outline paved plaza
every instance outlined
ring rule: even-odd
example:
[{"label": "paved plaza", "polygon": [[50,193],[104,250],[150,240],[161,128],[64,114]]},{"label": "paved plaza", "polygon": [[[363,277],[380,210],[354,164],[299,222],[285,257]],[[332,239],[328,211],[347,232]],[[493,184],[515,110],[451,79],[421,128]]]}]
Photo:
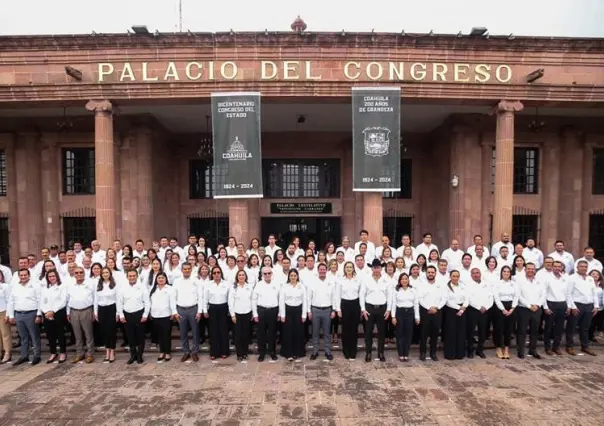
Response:
[{"label": "paved plaza", "polygon": [[419,362],[415,351],[411,363],[399,363],[395,352],[387,351],[387,363],[374,362],[367,364],[360,358],[353,362],[346,361],[339,352],[333,362],[306,359],[300,363],[289,363],[282,358],[276,363],[258,363],[254,355],[247,364],[237,363],[234,357],[213,364],[205,354],[198,363],[181,363],[175,358],[168,363],[157,364],[153,353],[147,354],[144,365],[126,366],[126,353],[119,353],[117,362],[72,365],[0,366],[0,425],[198,425],[374,425],[439,424],[511,425],[598,424],[602,421],[604,402],[604,350],[600,345],[597,357],[581,356],[501,361],[495,358],[494,351],[487,351],[488,358],[458,361]]}]

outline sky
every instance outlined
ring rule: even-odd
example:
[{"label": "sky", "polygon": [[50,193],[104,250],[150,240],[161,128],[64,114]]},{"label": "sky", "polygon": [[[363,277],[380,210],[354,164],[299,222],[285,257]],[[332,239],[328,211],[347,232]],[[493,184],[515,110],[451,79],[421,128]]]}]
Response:
[{"label": "sky", "polygon": [[[182,30],[206,32],[235,31],[290,31],[290,25],[299,14],[308,26],[307,31],[347,31],[406,32],[426,33],[432,30],[437,33],[466,33],[476,26],[487,27],[491,35],[557,36],[580,37],[604,37],[604,0],[368,0],[306,0],[302,1],[280,0],[182,0]],[[1,0],[4,6],[0,12],[0,35],[62,34],[123,33],[133,25],[146,25],[150,31],[173,32],[179,29],[179,0]]]}]

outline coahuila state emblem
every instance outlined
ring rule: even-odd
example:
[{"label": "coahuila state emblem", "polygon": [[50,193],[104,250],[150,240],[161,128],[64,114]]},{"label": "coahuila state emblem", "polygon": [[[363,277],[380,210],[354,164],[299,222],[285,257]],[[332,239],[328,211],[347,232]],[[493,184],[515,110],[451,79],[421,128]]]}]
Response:
[{"label": "coahuila state emblem", "polygon": [[367,127],[362,131],[364,138],[365,154],[369,156],[376,157],[384,156],[388,154],[390,141],[389,140],[389,136],[391,132],[388,128],[382,127]]},{"label": "coahuila state emblem", "polygon": [[238,138],[238,136],[236,136],[234,141],[230,145],[227,151],[222,154],[222,158],[231,161],[242,160],[246,160],[252,157],[252,153],[248,153],[243,144]]}]

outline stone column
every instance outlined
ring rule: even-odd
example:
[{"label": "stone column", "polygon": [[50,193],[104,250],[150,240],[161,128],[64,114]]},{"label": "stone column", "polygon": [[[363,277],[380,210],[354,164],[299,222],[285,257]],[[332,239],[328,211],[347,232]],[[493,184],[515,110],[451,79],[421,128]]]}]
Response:
[{"label": "stone column", "polygon": [[9,221],[10,243],[10,264],[16,269],[18,258],[21,255],[20,248],[19,219],[18,184],[16,161],[15,140],[15,135],[9,135],[7,140],[5,153],[7,174],[7,194],[9,206]]},{"label": "stone column", "polygon": [[369,232],[369,240],[373,242],[377,247],[380,243],[383,232],[383,203],[382,192],[363,192],[363,228]]},{"label": "stone column", "polygon": [[95,182],[96,230],[97,238],[104,249],[110,247],[114,239],[119,237],[116,234],[115,181],[114,142],[112,104],[106,100],[91,100],[86,105],[86,109],[94,112],[95,118]]},{"label": "stone column", "polygon": [[250,239],[249,232],[249,217],[248,200],[244,199],[229,199],[228,205],[229,217],[229,235],[235,237],[237,242],[241,242],[245,245],[247,245]]},{"label": "stone column", "polygon": [[[450,228],[449,239],[458,239],[462,247],[466,247],[462,239],[465,235],[464,228],[464,205],[466,185],[462,182],[465,176],[466,168],[465,161],[465,137],[467,130],[466,126],[459,125],[455,125],[452,129],[450,149],[450,176],[443,184],[449,186],[449,224]],[[451,181],[455,174],[458,178],[458,187],[453,187]]]},{"label": "stone column", "polygon": [[[342,205],[341,236],[347,236],[351,239],[351,243],[356,242],[356,235],[359,230],[356,225],[355,204],[355,193],[353,192],[352,171],[350,167],[342,167],[342,196],[341,194]],[[344,149],[343,162],[344,165],[352,165],[352,144],[348,141]],[[340,242],[336,242],[337,246]]]},{"label": "stone column", "polygon": [[42,177],[41,182],[43,217],[44,225],[45,243],[46,247],[55,244],[62,247],[59,201],[59,191],[61,191],[59,183],[61,167],[61,162],[59,158],[59,151],[57,138],[59,134],[46,134],[42,136],[41,163],[41,171]]},{"label": "stone column", "polygon": [[[480,233],[483,237],[483,241],[487,243],[491,241],[490,228],[490,216],[493,206],[491,182],[491,170],[493,146],[491,142],[483,139],[481,143],[482,151],[481,157],[482,167],[482,188],[481,221]],[[473,235],[469,237],[473,239]]]},{"label": "stone column", "polygon": [[595,135],[587,135],[584,143],[582,165],[583,169],[582,184],[582,202],[579,250],[581,250],[589,244],[590,214],[592,199],[593,165],[593,149],[597,142]]},{"label": "stone column", "polygon": [[136,154],[136,160],[138,164],[138,171],[137,175],[138,187],[137,195],[138,201],[137,230],[137,238],[143,239],[147,247],[150,246],[154,237],[153,190],[153,179],[152,172],[153,164],[152,160],[153,146],[153,137],[152,130],[148,127],[138,127],[134,133],[134,146]]},{"label": "stone column", "polygon": [[559,181],[559,200],[558,234],[556,239],[564,240],[566,246],[566,250],[574,254],[578,254],[582,252],[579,242],[581,233],[582,192],[583,176],[583,171],[576,165],[582,165],[584,160],[583,143],[582,145],[583,135],[579,129],[571,127],[567,127],[562,130],[560,137],[561,149],[561,165],[566,163],[570,167],[566,167]]},{"label": "stone column", "polygon": [[256,238],[261,239],[260,231],[260,225],[261,221],[259,207],[260,199],[248,199],[248,212],[249,216],[248,220],[249,238],[247,241],[243,241],[243,244],[247,247],[251,239],[255,237]]},{"label": "stone column", "polygon": [[514,115],[523,109],[523,104],[518,101],[504,101],[499,102],[495,108],[495,112],[497,116],[496,129],[496,148],[495,171],[494,203],[493,216],[493,239],[498,240],[502,233],[512,233],[513,187],[514,163]]},{"label": "stone column", "polygon": [[547,135],[542,146],[542,158],[543,170],[541,174],[545,178],[542,188],[541,229],[541,237],[538,243],[543,251],[548,253],[553,251],[555,241],[559,238],[558,231],[558,216],[560,185],[561,151],[560,141],[557,134]]}]

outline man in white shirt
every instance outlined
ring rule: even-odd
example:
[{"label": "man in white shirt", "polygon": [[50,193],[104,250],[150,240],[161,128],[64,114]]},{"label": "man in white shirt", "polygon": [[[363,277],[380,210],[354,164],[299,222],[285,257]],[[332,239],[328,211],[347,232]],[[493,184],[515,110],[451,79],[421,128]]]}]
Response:
[{"label": "man in white shirt", "polygon": [[84,253],[81,242],[75,242],[73,246],[73,250],[75,254],[76,258],[75,261],[80,267],[84,256]]},{"label": "man in white shirt", "polygon": [[450,275],[448,271],[449,271],[448,264],[447,260],[446,260],[442,258],[438,261],[438,270],[436,274],[436,280],[439,285],[443,286],[443,288],[447,285],[450,280]]},{"label": "man in white shirt", "polygon": [[132,257],[136,257],[141,258],[147,253],[145,249],[144,248],[144,241],[141,239],[137,239],[139,240],[136,240],[134,249],[132,255]]},{"label": "man in white shirt", "polygon": [[408,234],[404,234],[401,238],[402,245],[398,248],[397,248],[395,257],[403,257],[403,253],[406,246],[411,248],[411,254],[414,260],[416,260],[417,256],[416,250],[415,249],[411,244],[411,239],[409,235]]},{"label": "man in white shirt", "polygon": [[311,361],[318,358],[320,333],[322,331],[324,342],[324,348],[325,356],[329,361],[333,360],[333,356],[331,352],[331,321],[335,316],[335,311],[334,307],[337,306],[336,297],[336,282],[327,278],[327,266],[322,263],[318,265],[318,276],[313,278],[305,284],[308,298],[308,319],[312,321],[312,339],[313,351],[310,357]]},{"label": "man in white shirt", "polygon": [[[508,265],[506,266],[512,267],[513,263],[513,257],[509,255],[509,250],[507,246],[502,246],[499,251],[499,256],[497,256],[496,261],[497,259],[498,268],[501,269],[502,267]],[[486,247],[485,249],[485,253],[488,253],[488,249]]]},{"label": "man in white shirt", "polygon": [[488,256],[484,254],[484,246],[478,244],[475,248],[475,255],[473,256],[471,266],[473,267],[477,267],[482,271],[486,269],[486,260]]},{"label": "man in white shirt", "polygon": [[537,269],[541,268],[543,261],[543,254],[540,249],[536,248],[534,239],[530,238],[526,242],[526,247],[523,248],[522,254],[524,258],[527,263],[529,262],[534,263]]},{"label": "man in white shirt", "polygon": [[517,276],[516,282],[517,282],[519,298],[517,332],[517,345],[518,357],[522,359],[526,357],[524,352],[527,329],[530,325],[530,337],[529,354],[538,359],[542,358],[536,351],[541,315],[546,293],[544,284],[535,277],[535,265],[531,263],[527,263],[525,269],[525,276]]},{"label": "man in white shirt", "polygon": [[[181,266],[182,276],[175,279],[173,286],[175,296],[177,313],[176,318],[179,323],[181,345],[183,354],[180,362],[185,362],[190,359],[194,362],[199,362],[200,338],[200,332],[198,324],[202,316],[203,302],[203,291],[202,286],[198,279],[192,276],[192,265],[185,263]],[[191,349],[190,349],[188,337],[189,330],[191,330],[193,335],[193,340]]]},{"label": "man in white shirt", "polygon": [[423,235],[423,242],[418,245],[415,252],[416,258],[422,253],[428,260],[430,251],[434,250],[438,251],[438,247],[434,244],[432,244],[432,234],[428,232]]},{"label": "man in white shirt", "polygon": [[288,280],[289,273],[291,269],[291,262],[289,258],[285,257],[281,263],[281,268],[273,268],[273,280],[280,285],[285,284]]},{"label": "man in white shirt", "polygon": [[364,257],[366,265],[367,264],[371,264],[375,258],[374,256],[369,254],[368,251],[368,247],[366,243],[361,243],[359,246],[359,252],[358,254]]},{"label": "man in white shirt", "polygon": [[[94,360],[93,315],[94,293],[95,289],[92,282],[85,279],[83,268],[77,267],[74,272],[75,276],[75,280],[68,284],[67,291],[67,319],[72,325],[76,342],[76,354],[72,362],[75,364],[83,360],[87,363],[92,363]],[[84,337],[86,342],[86,349],[84,352]]]},{"label": "man in white shirt", "polygon": [[425,362],[426,358],[427,342],[429,336],[430,340],[430,356],[433,361],[439,361],[436,354],[437,348],[437,342],[441,327],[442,321],[442,315],[441,310],[446,303],[447,297],[446,288],[441,287],[436,281],[436,268],[433,266],[428,266],[426,270],[426,277],[419,291],[420,317],[420,360]]},{"label": "man in white shirt", "polygon": [[602,264],[599,260],[595,259],[595,252],[593,248],[588,246],[584,250],[583,257],[579,258],[575,263],[574,268],[577,269],[576,265],[580,261],[586,261],[588,266],[587,271],[590,272],[597,269],[601,274],[603,268]]},{"label": "man in white shirt", "polygon": [[259,362],[263,362],[268,348],[268,352],[271,358],[271,362],[277,361],[276,348],[276,339],[277,321],[279,305],[279,295],[281,284],[274,281],[272,276],[273,272],[270,267],[263,267],[261,271],[262,275],[262,280],[258,282],[253,291],[252,296],[252,314],[254,320],[258,325],[257,331],[258,343]]},{"label": "man in white shirt", "polygon": [[[550,356],[557,355],[561,356],[560,346],[566,318],[570,313],[569,301],[570,297],[569,287],[566,275],[562,274],[563,265],[560,261],[552,261],[551,272],[539,275],[538,273],[546,269],[541,270],[536,274],[537,279],[542,281],[545,285],[546,296],[543,306],[545,317],[545,324],[543,337],[545,353]],[[553,346],[551,337],[553,333]]]},{"label": "man in white shirt", "polygon": [[178,244],[178,239],[175,237],[171,237],[169,244],[171,249],[172,249],[173,253],[177,253],[179,256],[182,263],[186,257],[186,253]]},{"label": "man in white shirt", "polygon": [[459,242],[456,238],[451,241],[451,246],[443,251],[441,258],[446,260],[448,264],[449,271],[453,270],[457,270],[461,267],[462,261],[462,257],[464,253],[459,247]]},{"label": "man in white shirt", "polygon": [[474,330],[477,329],[478,342],[475,354],[481,358],[486,358],[484,351],[484,343],[486,339],[487,331],[487,323],[488,313],[494,302],[494,296],[490,285],[485,281],[481,279],[481,270],[478,266],[471,267],[471,280],[465,287],[469,301],[469,306],[466,312],[467,330],[469,332],[466,336],[467,344],[467,354],[468,358],[474,358]]},{"label": "man in white shirt", "polygon": [[366,256],[371,263],[375,257],[375,246],[373,242],[369,241],[369,234],[367,230],[364,229],[359,232],[360,240],[355,243],[354,249],[355,255],[360,253],[360,246],[363,242],[367,248]]},{"label": "man in white shirt", "polygon": [[305,268],[299,271],[299,277],[302,284],[306,286],[306,282],[311,282],[313,278],[317,276],[317,271],[315,267],[315,260],[314,255],[309,254],[306,258],[306,263]]},{"label": "man in white shirt", "polygon": [[579,333],[581,348],[581,352],[594,356],[598,354],[589,347],[589,330],[593,316],[598,312],[599,302],[595,283],[592,277],[587,274],[588,268],[588,263],[584,260],[579,260],[577,264],[576,274],[568,277],[570,314],[568,318],[566,329],[566,338],[567,354],[575,356],[576,352],[574,348],[574,332],[579,325]]},{"label": "man in white shirt", "polygon": [[383,254],[383,250],[386,248],[390,248],[391,252],[391,254],[393,257],[396,251],[395,248],[391,247],[390,244],[390,240],[388,236],[382,236],[381,240],[382,244],[378,247],[376,249],[375,254],[376,258],[380,259],[380,261]]},{"label": "man in white shirt", "polygon": [[295,262],[298,254],[294,245],[295,244],[289,244],[286,251],[285,256],[293,263]]},{"label": "man in white shirt", "polygon": [[[475,249],[476,245],[483,245],[484,249],[484,253],[487,257],[491,255],[488,248],[484,245],[483,240],[481,235],[477,234],[473,238],[474,245],[470,246],[465,252],[473,256],[475,255]],[[496,257],[498,256],[494,255],[492,255]]]},{"label": "man in white shirt", "polygon": [[514,252],[514,246],[510,241],[510,234],[506,232],[505,232],[501,234],[501,238],[500,241],[494,244],[491,249],[491,255],[496,257],[500,254],[499,253],[500,248],[504,246],[508,247],[509,252],[512,253]]},{"label": "man in white shirt", "polygon": [[372,271],[370,265],[369,267],[364,256],[358,253],[355,257],[355,271],[356,275],[360,278],[364,275],[370,275]]},{"label": "man in white shirt", "polygon": [[564,273],[571,275],[574,271],[574,258],[571,253],[565,251],[565,245],[563,241],[559,240],[555,242],[554,246],[556,250],[549,254],[549,257],[551,257],[555,260],[561,261],[564,266]]},{"label": "man in white shirt", "polygon": [[59,264],[59,249],[58,245],[54,244],[50,246],[50,251],[49,258],[54,262],[56,267],[58,268]]},{"label": "man in white shirt", "polygon": [[198,245],[197,243],[197,239],[196,235],[192,234],[188,236],[188,244],[184,247],[183,248],[184,252],[188,254],[188,251],[191,246],[195,247],[197,250]]},{"label": "man in white shirt", "polygon": [[348,261],[354,262],[355,251],[350,245],[350,239],[347,235],[342,238],[342,245],[337,249],[343,251],[345,256],[345,260]]},{"label": "man in white shirt", "polygon": [[276,251],[281,249],[280,247],[276,245],[276,238],[274,234],[269,234],[268,239],[268,244],[265,248],[265,255],[272,257],[270,258],[274,258],[274,254]]},{"label": "man in white shirt", "polygon": [[106,251],[101,249],[101,246],[98,240],[94,240],[91,242],[92,252],[92,259],[93,263],[97,263],[97,262],[104,266],[106,262]]},{"label": "man in white shirt", "polygon": [[362,316],[365,320],[365,346],[366,354],[365,361],[370,363],[373,343],[373,332],[375,326],[378,332],[378,357],[381,362],[385,362],[384,348],[385,346],[385,320],[388,320],[390,316],[390,307],[392,287],[389,282],[388,278],[382,276],[381,262],[375,258],[370,266],[371,268],[371,274],[366,274],[360,275],[360,283],[359,300]]}]

